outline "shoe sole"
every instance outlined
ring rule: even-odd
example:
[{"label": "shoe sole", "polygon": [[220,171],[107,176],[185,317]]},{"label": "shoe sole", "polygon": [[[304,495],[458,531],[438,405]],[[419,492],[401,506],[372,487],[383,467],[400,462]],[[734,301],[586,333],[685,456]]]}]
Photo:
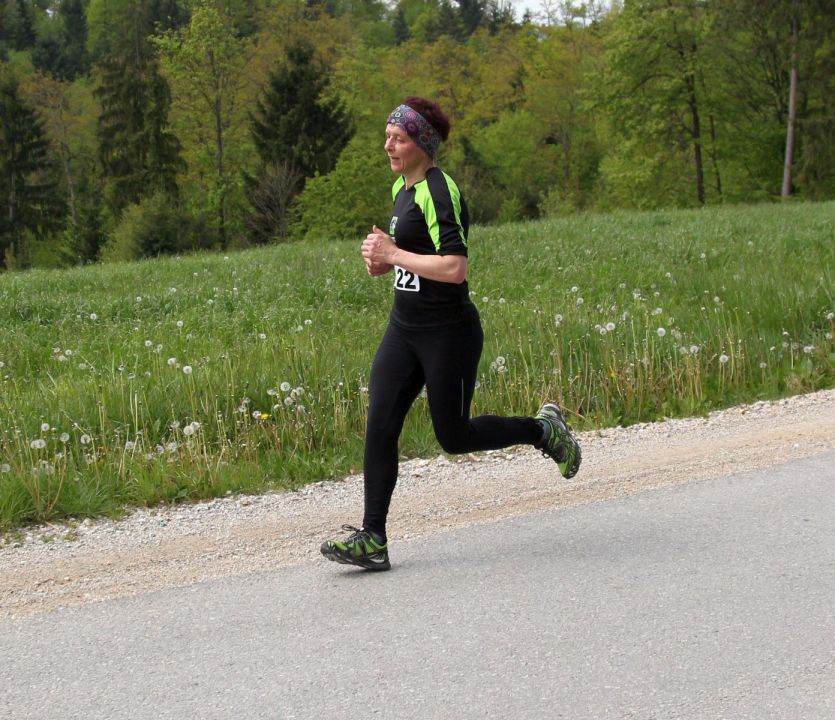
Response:
[{"label": "shoe sole", "polygon": [[351,565],[373,571],[385,571],[390,569],[391,565],[388,560],[384,563],[376,563],[369,561],[341,555],[338,551],[334,552],[328,552],[321,550],[323,556],[330,560],[340,564]]}]

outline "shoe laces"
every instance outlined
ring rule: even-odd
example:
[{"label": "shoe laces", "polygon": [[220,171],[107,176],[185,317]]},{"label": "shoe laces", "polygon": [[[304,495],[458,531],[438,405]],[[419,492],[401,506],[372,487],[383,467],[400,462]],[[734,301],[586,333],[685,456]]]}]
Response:
[{"label": "shoe laces", "polygon": [[360,542],[366,539],[370,539],[370,533],[366,530],[347,524],[342,525],[342,530],[350,533],[344,542],[349,543],[353,543]]}]

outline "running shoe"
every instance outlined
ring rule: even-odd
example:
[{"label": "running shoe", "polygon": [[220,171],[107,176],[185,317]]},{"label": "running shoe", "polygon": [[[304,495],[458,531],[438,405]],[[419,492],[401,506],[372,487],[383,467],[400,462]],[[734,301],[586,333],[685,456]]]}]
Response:
[{"label": "running shoe", "polygon": [[326,540],[321,546],[321,552],[329,560],[344,564],[351,564],[371,570],[389,570],[391,566],[389,560],[387,543],[381,543],[371,532],[348,525],[343,525],[342,529],[351,534],[345,539]]},{"label": "running shoe", "polygon": [[552,403],[544,403],[534,418],[545,423],[548,429],[547,436],[534,446],[541,451],[544,456],[552,458],[558,465],[562,476],[567,479],[574,477],[578,471],[581,461],[581,450],[576,438],[571,431],[559,407]]}]

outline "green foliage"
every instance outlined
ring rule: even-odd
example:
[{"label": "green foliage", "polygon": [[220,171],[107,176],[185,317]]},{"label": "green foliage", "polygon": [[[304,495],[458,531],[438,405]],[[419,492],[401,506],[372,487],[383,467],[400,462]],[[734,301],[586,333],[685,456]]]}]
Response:
[{"label": "green foliage", "polygon": [[63,214],[62,202],[55,190],[56,185],[52,176],[52,164],[48,155],[49,147],[42,118],[20,97],[18,80],[6,72],[0,78],[0,201],[2,205],[0,216],[0,267],[12,265],[25,267],[28,255],[27,246],[30,238],[39,236],[59,225]]},{"label": "green foliage", "polygon": [[[0,462],[0,527],[117,511],[124,505],[177,502],[223,494],[226,490],[280,488],[355,471],[361,466],[369,368],[392,302],[391,276],[368,278],[355,237],[344,242],[310,235],[306,241],[226,254],[201,253],[184,257],[0,275]],[[835,205],[831,202],[642,213],[591,214],[491,228],[473,227],[470,238],[470,287],[486,330],[473,413],[530,414],[546,396],[562,403],[574,425],[587,429],[703,413],[735,403],[835,387],[835,246],[830,242]],[[419,399],[404,429],[400,451],[407,456],[438,452],[425,400]],[[129,215],[151,242],[156,228],[181,224],[149,200]]]},{"label": "green foliage", "polygon": [[195,249],[208,248],[214,244],[211,232],[203,221],[193,218],[186,213],[164,193],[156,193],[125,209],[119,222],[101,252],[103,260],[109,262],[128,261],[168,254],[175,254]]},{"label": "green foliage", "polygon": [[360,237],[370,231],[372,223],[386,228],[391,206],[391,194],[390,189],[394,179],[381,151],[381,141],[378,134],[366,134],[352,139],[340,156],[332,172],[309,180],[304,190],[298,198],[295,209],[292,231],[296,238],[321,239],[325,238],[344,239]]}]

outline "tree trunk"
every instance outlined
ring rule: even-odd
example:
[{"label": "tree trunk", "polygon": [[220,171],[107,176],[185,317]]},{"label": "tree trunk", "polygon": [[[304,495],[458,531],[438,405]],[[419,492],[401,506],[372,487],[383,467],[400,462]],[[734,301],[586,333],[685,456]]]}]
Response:
[{"label": "tree trunk", "polygon": [[219,211],[219,237],[222,249],[226,249],[227,245],[226,230],[226,184],[224,160],[224,144],[222,118],[222,104],[220,98],[216,96],[214,106],[217,158],[218,178],[220,186]]},{"label": "tree trunk", "polygon": [[798,73],[797,67],[798,61],[798,42],[799,24],[795,8],[792,15],[792,45],[788,116],[784,168],[781,196],[785,198],[792,194],[792,169],[794,161],[795,135],[796,131],[796,116]]},{"label": "tree trunk", "polygon": [[705,205],[704,171],[702,153],[702,144],[699,109],[695,91],[695,82],[692,76],[686,77],[686,84],[688,88],[689,94],[688,104],[690,109],[692,121],[692,126],[691,130],[694,144],[694,158],[696,181],[697,198],[700,205]]}]

